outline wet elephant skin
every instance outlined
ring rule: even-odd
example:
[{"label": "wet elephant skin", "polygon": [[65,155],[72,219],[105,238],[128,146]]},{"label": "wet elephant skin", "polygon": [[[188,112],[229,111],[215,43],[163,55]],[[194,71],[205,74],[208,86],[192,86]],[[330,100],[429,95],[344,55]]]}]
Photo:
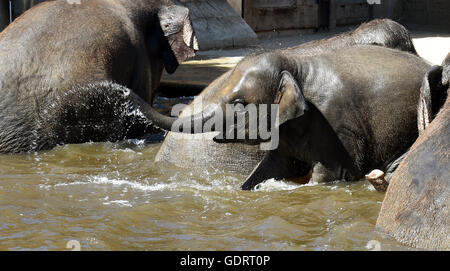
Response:
[{"label": "wet elephant skin", "polygon": [[[270,178],[279,178],[290,177],[300,163],[288,162],[292,167],[279,166],[278,161],[286,165],[285,161],[296,160],[309,165],[313,170],[312,180],[319,182],[325,182],[337,180],[358,180],[374,168],[391,171],[390,164],[405,153],[417,137],[417,109],[422,78],[431,67],[427,62],[412,54],[378,46],[361,45],[333,51],[328,54],[309,56],[288,57],[281,51],[276,51],[256,53],[246,57],[234,68],[227,81],[218,106],[223,111],[226,104],[272,104],[276,102],[279,106],[280,130],[279,147],[266,153],[264,158],[247,179],[243,186],[244,189],[252,189],[259,183]],[[201,115],[205,122],[214,117],[215,111],[210,110],[197,114],[194,119]],[[236,141],[227,139],[219,142],[231,143]],[[246,114],[245,110],[238,114]]]},{"label": "wet elephant skin", "polygon": [[414,247],[423,249],[446,250],[450,249],[450,183],[449,161],[450,155],[450,100],[448,96],[450,89],[450,52],[441,66],[435,66],[424,76],[418,113],[420,136],[414,144],[394,174],[389,185],[377,222],[377,229],[393,237],[401,243]]},{"label": "wet elephant skin", "polygon": [[[173,163],[180,167],[193,168],[198,167],[200,168],[209,167],[236,172],[246,175],[250,173],[261,160],[265,152],[259,150],[259,146],[254,146],[236,143],[230,144],[219,144],[212,141],[216,133],[194,134],[195,135],[174,133],[169,132],[161,148],[156,157],[156,161],[164,161]],[[290,48],[282,50],[283,54],[289,55],[295,57],[300,55],[307,56],[319,55],[330,51],[361,44],[371,44],[405,51],[416,54],[411,38],[407,30],[401,25],[391,20],[385,19],[378,19],[363,24],[356,29],[327,39],[309,42]],[[215,80],[197,96],[196,101],[201,99],[204,106],[218,102],[222,96],[230,75],[232,71],[230,70]],[[190,114],[190,110],[194,109],[197,114],[200,108],[190,105],[180,116],[186,116]]]},{"label": "wet elephant skin", "polygon": [[[180,62],[194,55],[196,43],[187,8],[168,1],[152,1],[148,0],[130,1],[123,0],[111,1],[101,0],[83,1],[79,4],[62,1],[47,1],[31,8],[0,33],[0,100],[2,101],[0,111],[0,152],[20,152],[37,151],[54,147],[56,141],[60,144],[119,139],[118,134],[127,134],[114,130],[105,131],[100,134],[94,134],[95,127],[88,127],[93,133],[79,133],[77,126],[81,121],[87,125],[102,122],[94,112],[101,112],[98,107],[82,115],[76,114],[80,119],[64,120],[66,131],[72,131],[72,135],[59,137],[45,142],[46,135],[39,132],[47,130],[50,134],[59,135],[54,129],[53,122],[46,112],[52,112],[55,119],[60,118],[68,108],[57,111],[50,107],[54,104],[71,106],[75,109],[83,107],[83,103],[92,104],[85,99],[66,101],[60,101],[66,97],[81,98],[83,95],[64,95],[76,91],[108,91],[101,82],[110,81],[112,99],[102,101],[99,106],[110,107],[115,105],[117,89],[122,89],[117,84],[124,86],[148,103],[152,102],[164,68],[170,73],[174,72]],[[158,114],[150,108],[144,111],[150,114],[149,119]],[[153,130],[152,121],[147,120],[148,126],[142,132]],[[116,109],[106,108],[105,113]],[[92,95],[84,95],[93,99]]]}]

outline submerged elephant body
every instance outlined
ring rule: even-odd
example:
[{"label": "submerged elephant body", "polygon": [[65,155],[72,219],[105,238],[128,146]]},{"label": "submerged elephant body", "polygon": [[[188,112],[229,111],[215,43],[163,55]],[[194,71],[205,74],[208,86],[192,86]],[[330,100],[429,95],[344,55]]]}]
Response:
[{"label": "submerged elephant body", "polygon": [[[247,145],[238,143],[232,144],[219,144],[212,141],[215,133],[194,134],[194,135],[175,133],[168,133],[164,142],[156,158],[157,161],[167,161],[182,167],[192,168],[197,167],[203,168],[208,167],[234,171],[243,174],[249,174],[261,160],[264,154],[257,146]],[[284,55],[288,57],[309,56],[318,55],[332,51],[361,44],[373,44],[406,51],[415,54],[416,52],[408,32],[402,25],[390,20],[384,19],[382,20],[376,20],[363,24],[355,30],[327,39],[318,41],[313,41],[280,51]],[[228,87],[229,81],[229,77],[232,71],[228,71],[214,81],[197,97],[195,101],[202,100],[204,106],[208,104],[218,103],[223,95],[224,90]],[[191,114],[191,109],[196,114],[202,109],[191,106],[180,115],[185,117]]]},{"label": "submerged elephant body", "polygon": [[[446,250],[450,249],[450,176],[449,168],[450,164],[450,99],[448,95],[450,88],[450,53],[441,67],[434,66],[426,75],[423,82],[421,94],[421,103],[418,114],[420,119],[427,120],[418,124],[421,134],[395,172],[389,185],[377,222],[377,228],[393,237],[400,242],[417,248]],[[442,107],[442,100],[446,101]]]},{"label": "submerged elephant body", "polygon": [[[53,142],[44,142],[37,130],[52,128],[50,119],[48,125],[40,114],[52,108],[46,108],[56,99],[63,99],[66,92],[74,92],[89,89],[88,85],[104,81],[111,81],[129,88],[146,101],[151,103],[164,68],[169,72],[174,72],[179,63],[188,57],[193,56],[196,46],[187,9],[173,4],[169,1],[157,1],[143,0],[135,1],[119,0],[115,1],[94,0],[75,3],[68,1],[46,1],[34,7],[18,18],[0,34],[0,100],[2,100],[0,111],[0,152],[19,152],[36,151],[54,146]],[[79,142],[96,140],[103,141],[111,137],[85,133],[81,135],[74,132],[73,136]],[[26,129],[36,130],[34,139],[42,143],[37,145],[17,144],[28,141],[21,132]],[[85,118],[90,117],[93,123],[99,123],[96,115],[79,116]],[[74,101],[63,103],[69,106],[82,107],[81,100],[79,105]],[[62,137],[55,141],[61,143],[70,143]],[[71,123],[65,121],[69,132]],[[21,112],[13,116],[7,112]],[[59,112],[54,112],[55,118],[59,118]],[[152,116],[158,118],[155,110]],[[42,122],[32,123],[34,119]],[[116,132],[112,130],[101,134]]]}]

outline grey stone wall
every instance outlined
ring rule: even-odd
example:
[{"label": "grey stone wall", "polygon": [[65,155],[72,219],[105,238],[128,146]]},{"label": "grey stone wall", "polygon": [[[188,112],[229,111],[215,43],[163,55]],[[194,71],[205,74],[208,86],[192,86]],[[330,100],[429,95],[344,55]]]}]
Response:
[{"label": "grey stone wall", "polygon": [[257,37],[255,33],[245,21],[241,17],[229,4],[226,0],[183,0],[182,2],[189,10],[195,33],[197,37],[200,50],[204,50],[216,48],[235,47],[245,46],[257,43]]},{"label": "grey stone wall", "polygon": [[244,1],[244,18],[249,25],[257,32],[264,31],[301,29],[302,28],[318,28],[318,5],[314,1],[302,0],[253,0],[253,1]]},{"label": "grey stone wall", "polygon": [[362,1],[351,3],[344,3],[337,0],[336,13],[336,25],[341,25],[358,24],[362,22],[370,20],[370,13],[369,6],[366,1]]}]

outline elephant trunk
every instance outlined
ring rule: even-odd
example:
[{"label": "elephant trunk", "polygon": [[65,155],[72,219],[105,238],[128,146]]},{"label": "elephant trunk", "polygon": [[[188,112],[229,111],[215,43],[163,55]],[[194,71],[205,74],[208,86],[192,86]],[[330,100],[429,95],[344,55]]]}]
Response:
[{"label": "elephant trunk", "polygon": [[[220,127],[215,127],[215,124],[212,125],[210,130],[206,131],[203,131],[203,126],[204,128],[206,122],[212,119],[216,116],[216,111],[218,108],[218,106],[209,106],[202,111],[196,114],[176,119],[177,125],[172,126],[173,132],[178,132],[194,134],[199,133],[208,132],[212,132],[216,131]],[[181,132],[179,127],[182,127]],[[200,127],[197,129],[195,128]]]},{"label": "elephant trunk", "polygon": [[[202,128],[206,122],[214,117],[217,106],[210,106],[201,112],[196,114],[185,117],[172,117],[164,115],[159,112],[136,95],[134,95],[134,101],[146,118],[153,122],[151,123],[161,129],[174,132],[189,133],[189,134],[202,133],[202,129],[198,130],[194,127],[200,123]],[[211,127],[211,132],[215,131],[217,127]],[[204,132],[210,132],[209,130]]]}]

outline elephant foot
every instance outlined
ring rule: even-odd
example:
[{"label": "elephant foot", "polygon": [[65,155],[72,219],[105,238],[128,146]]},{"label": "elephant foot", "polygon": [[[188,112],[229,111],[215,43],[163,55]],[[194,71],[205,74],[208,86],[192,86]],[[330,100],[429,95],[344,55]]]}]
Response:
[{"label": "elephant foot", "polygon": [[385,174],[383,171],[376,169],[374,170],[373,170],[367,175],[365,175],[365,178],[374,186],[376,190],[380,192],[384,192],[386,191],[389,184],[384,178]]}]

